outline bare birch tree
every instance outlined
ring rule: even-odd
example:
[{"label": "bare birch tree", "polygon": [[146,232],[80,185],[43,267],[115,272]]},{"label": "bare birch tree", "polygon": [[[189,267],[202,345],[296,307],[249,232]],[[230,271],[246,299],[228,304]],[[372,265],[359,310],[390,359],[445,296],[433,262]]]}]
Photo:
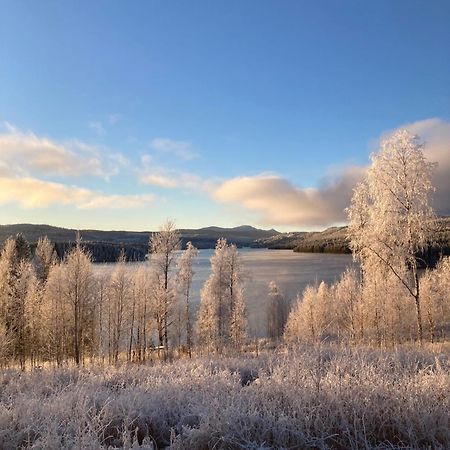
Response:
[{"label": "bare birch tree", "polygon": [[349,234],[354,255],[361,261],[365,277],[375,277],[376,273],[369,273],[365,268],[366,261],[371,257],[379,260],[403,285],[414,302],[416,310],[418,339],[422,343],[423,335],[420,284],[417,255],[430,243],[430,235],[434,225],[434,216],[430,203],[430,195],[433,190],[431,180],[434,164],[426,161],[423,152],[423,145],[418,138],[404,130],[397,132],[382,143],[380,151],[372,156],[372,163],[368,171],[366,180],[355,189],[351,205],[348,211],[350,221]]},{"label": "bare birch tree", "polygon": [[125,261],[125,254],[122,252],[119,258],[114,271],[111,277],[108,297],[110,310],[109,315],[110,322],[109,326],[110,332],[110,361],[117,363],[120,355],[121,344],[124,339],[126,316],[128,312],[130,296],[130,278],[126,272]]},{"label": "bare birch tree", "polygon": [[245,304],[243,293],[243,271],[236,245],[227,245],[226,239],[218,239],[215,250],[211,260],[212,273],[201,290],[201,300],[198,318],[198,328],[201,343],[206,349],[220,351],[230,343],[235,347],[239,347],[244,343],[246,331]]},{"label": "bare birch tree", "polygon": [[76,365],[82,364],[85,352],[92,343],[90,341],[91,327],[93,324],[94,306],[93,302],[94,298],[93,292],[94,284],[91,257],[90,253],[84,250],[82,246],[80,237],[78,235],[75,248],[68,255],[65,262],[65,281],[64,290],[65,298],[71,308],[73,348],[73,355]]},{"label": "bare birch tree", "polygon": [[178,286],[182,300],[182,303],[184,307],[183,316],[185,325],[186,345],[187,351],[190,358],[192,355],[192,322],[191,313],[192,315],[191,306],[191,287],[194,274],[193,267],[193,260],[197,257],[198,252],[191,242],[187,242],[185,250],[179,259],[178,264]]},{"label": "bare birch tree", "polygon": [[155,279],[158,284],[158,288],[154,292],[158,318],[157,319],[160,325],[159,336],[159,345],[164,347],[164,354],[166,358],[169,347],[169,328],[171,324],[171,317],[170,317],[175,295],[175,287],[173,283],[174,270],[176,266],[176,251],[180,249],[180,233],[176,230],[174,222],[168,220],[163,225],[158,232],[151,236],[149,244],[151,260],[155,273]]}]

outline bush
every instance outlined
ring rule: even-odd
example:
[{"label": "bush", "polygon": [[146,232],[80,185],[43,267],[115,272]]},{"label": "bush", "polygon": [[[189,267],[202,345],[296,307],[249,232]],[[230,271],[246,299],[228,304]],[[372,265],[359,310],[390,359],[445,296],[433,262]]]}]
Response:
[{"label": "bush", "polygon": [[448,352],[440,354],[439,349],[421,350],[415,348],[386,351],[366,349],[340,349],[328,347],[320,349],[300,349],[277,353],[273,352],[254,357],[181,360],[171,364],[158,364],[151,366],[124,366],[116,368],[60,369],[26,373],[10,371],[0,374],[0,448],[67,449],[77,448],[92,449],[115,447],[126,448],[233,449],[314,448],[319,449],[380,448],[450,448],[450,365]]}]

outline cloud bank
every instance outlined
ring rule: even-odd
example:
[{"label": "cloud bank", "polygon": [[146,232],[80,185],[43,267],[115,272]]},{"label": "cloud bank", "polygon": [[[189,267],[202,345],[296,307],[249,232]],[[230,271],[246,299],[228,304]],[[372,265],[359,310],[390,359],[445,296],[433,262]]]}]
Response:
[{"label": "cloud bank", "polygon": [[[6,123],[5,131],[0,134],[0,204],[15,203],[24,208],[37,208],[55,205],[69,205],[80,209],[125,208],[136,208],[151,203],[154,199],[153,194],[135,195],[114,195],[61,182],[60,178],[97,177],[104,181],[117,174],[124,167],[130,166],[130,162],[120,153],[107,155],[97,148],[76,140],[61,143],[29,132],[23,132]],[[277,174],[265,173],[252,176],[242,176],[220,181],[216,179],[203,178],[194,173],[154,164],[153,155],[142,155],[139,167],[131,167],[140,184],[169,189],[179,189],[208,195],[216,202],[232,205],[250,212],[258,223],[270,226],[290,226],[298,228],[319,228],[347,221],[344,210],[349,204],[353,188],[364,177],[366,166],[349,166],[324,176],[318,186],[313,188],[302,187]],[[436,188],[433,204],[438,214],[450,214],[450,123],[434,118],[403,125],[426,142],[425,153],[428,160],[439,162],[433,181]],[[196,157],[188,142],[159,138],[151,142],[152,149],[185,161]],[[49,181],[49,177],[56,177],[57,181]]]},{"label": "cloud bank", "polygon": [[[268,174],[233,178],[225,181],[213,192],[213,198],[219,202],[232,204],[254,212],[259,223],[267,225],[306,227],[323,227],[339,223],[345,222],[346,218],[344,210],[350,203],[353,188],[364,176],[367,167],[359,166],[350,166],[342,169],[333,175],[325,176],[317,188],[303,188],[295,185],[290,181],[278,175]],[[426,142],[425,155],[429,161],[435,161],[439,164],[433,180],[436,191],[434,197],[433,204],[438,214],[450,214],[450,123],[437,119],[429,119],[398,127],[409,129],[412,133],[417,134]]]},{"label": "cloud bank", "polygon": [[41,137],[29,131],[25,132],[5,123],[6,132],[0,134],[0,163],[7,166],[11,172],[17,173],[28,174],[32,172],[50,176],[72,177],[89,176],[100,177],[106,179],[118,173],[120,167],[123,163],[123,156],[118,154],[105,155],[97,148],[77,140],[60,143],[45,137]]},{"label": "cloud bank", "polygon": [[221,184],[212,195],[217,201],[237,204],[257,213],[259,222],[267,225],[286,226],[316,226],[320,227],[345,220],[344,209],[349,203],[353,186],[363,177],[364,169],[357,167],[347,168],[337,179],[325,180],[322,188],[300,188],[278,175],[261,175],[250,177],[239,177],[228,180]]},{"label": "cloud bank", "polygon": [[6,123],[6,131],[0,135],[0,204],[16,204],[24,208],[40,208],[55,205],[69,205],[81,209],[99,209],[106,208],[111,209],[134,208],[151,203],[154,199],[154,195],[123,195],[107,194],[73,185],[69,185],[58,182],[50,181],[40,177],[75,177],[90,176],[97,177],[107,180],[111,176],[117,174],[120,168],[125,166],[129,163],[122,155],[117,153],[105,156],[100,150],[79,141],[71,141],[64,144],[58,143],[48,138],[38,136],[31,132],[23,132]]},{"label": "cloud bank", "polygon": [[153,159],[151,155],[146,154],[141,156],[141,166],[139,170],[137,170],[138,178],[141,184],[154,186],[166,189],[182,189],[206,193],[212,192],[215,186],[216,182],[209,179],[205,179],[194,173],[190,172],[167,168],[153,163]]},{"label": "cloud bank", "polygon": [[66,205],[73,206],[79,209],[100,209],[105,208],[112,209],[133,208],[151,203],[154,199],[154,195],[111,195],[98,192],[76,186],[69,186],[59,183],[42,180],[30,177],[18,177],[2,176],[0,170],[0,204],[7,204],[12,203],[17,204],[24,208],[30,209],[48,207],[54,205]]}]

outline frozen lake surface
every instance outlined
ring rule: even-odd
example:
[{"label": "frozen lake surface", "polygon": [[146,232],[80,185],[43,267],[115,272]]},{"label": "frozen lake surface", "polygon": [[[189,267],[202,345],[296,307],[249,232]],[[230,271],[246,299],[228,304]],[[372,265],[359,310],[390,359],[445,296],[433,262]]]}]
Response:
[{"label": "frozen lake surface", "polygon": [[[346,268],[354,264],[351,255],[299,253],[287,250],[247,249],[239,249],[242,260],[242,264],[246,272],[245,293],[248,311],[249,327],[250,334],[261,333],[265,329],[265,308],[267,297],[267,287],[269,282],[273,280],[278,284],[281,290],[291,301],[295,301],[298,293],[302,293],[307,284],[319,283],[323,280],[328,283],[333,282],[340,277]],[[198,306],[201,288],[210,273],[210,260],[213,250],[199,250],[199,255],[194,264],[195,274],[192,289],[192,295],[193,303]],[[97,270],[113,270],[114,264],[97,266]],[[145,263],[128,263],[129,270],[134,270],[137,264],[147,264]]]}]

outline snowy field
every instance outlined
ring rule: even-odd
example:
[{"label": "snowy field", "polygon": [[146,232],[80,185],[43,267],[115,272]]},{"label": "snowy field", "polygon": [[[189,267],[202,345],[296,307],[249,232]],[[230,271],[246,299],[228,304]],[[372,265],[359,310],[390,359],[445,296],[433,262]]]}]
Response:
[{"label": "snowy field", "polygon": [[450,448],[450,360],[448,347],[435,346],[426,350],[407,348],[393,351],[322,348],[263,354],[257,357],[252,356],[181,360],[168,364],[77,369],[71,368],[30,372],[6,371],[0,374],[0,448],[6,450],[19,448],[50,449],[150,448],[193,449],[311,449]]}]

